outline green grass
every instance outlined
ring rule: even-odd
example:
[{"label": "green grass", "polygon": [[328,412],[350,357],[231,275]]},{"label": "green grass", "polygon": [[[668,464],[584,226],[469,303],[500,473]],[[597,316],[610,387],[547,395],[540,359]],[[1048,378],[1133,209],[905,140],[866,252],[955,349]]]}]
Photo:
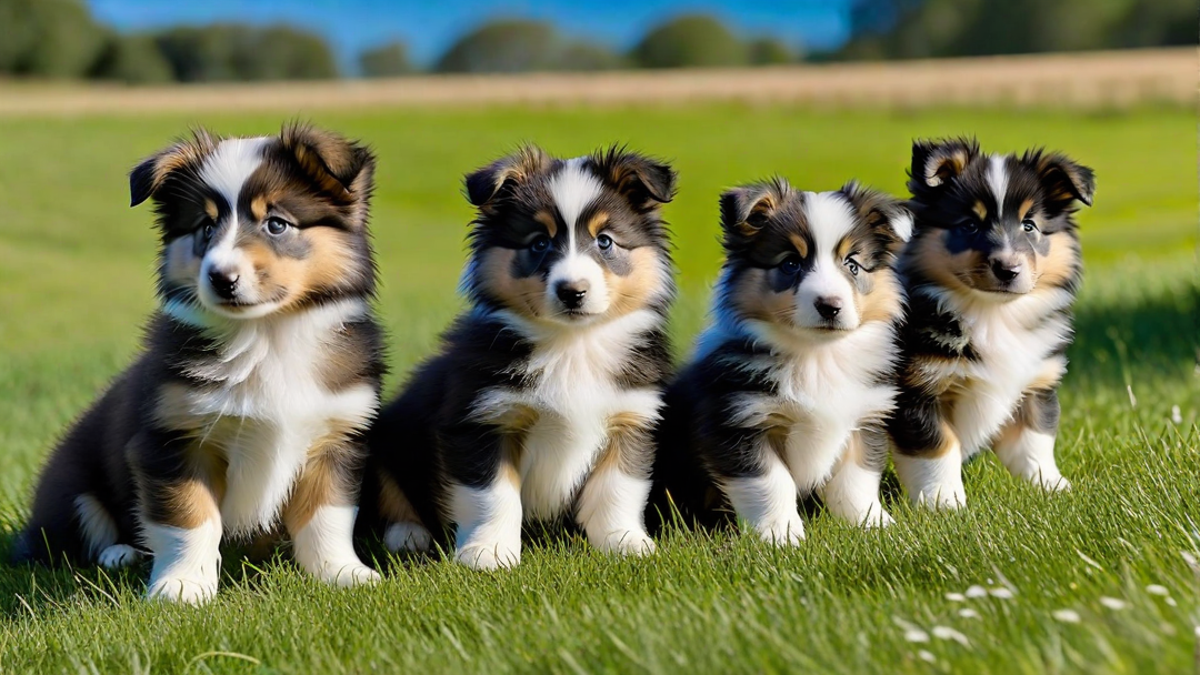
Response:
[{"label": "green grass", "polygon": [[[988,149],[1017,150],[1037,143],[1066,151],[1097,170],[1096,207],[1080,215],[1088,269],[1066,383],[1059,457],[1076,490],[1050,499],[1013,479],[988,455],[967,468],[968,509],[937,516],[909,509],[889,479],[886,498],[898,523],[884,532],[861,532],[813,510],[808,539],[798,550],[778,551],[745,537],[671,532],[654,558],[634,561],[604,558],[564,531],[533,532],[520,569],[481,575],[444,562],[385,561],[388,579],[380,586],[339,592],[302,577],[283,556],[255,565],[228,554],[219,598],[201,609],[144,604],[145,567],[110,576],[95,570],[0,569],[0,670],[8,672],[498,672],[733,671],[930,672],[1184,672],[1195,664],[1200,581],[1181,553],[1200,555],[1200,385],[1194,373],[1197,299],[1194,254],[1197,211],[1194,114],[1169,109],[1093,115],[1037,112],[815,113],[788,107],[727,105],[608,110],[367,111],[318,114],[313,120],[369,140],[381,156],[373,225],[385,282],[379,307],[392,335],[393,384],[432,347],[439,331],[461,305],[454,295],[469,209],[460,195],[460,175],[526,139],[557,153],[578,154],[617,140],[674,160],[681,173],[681,196],[665,210],[674,228],[683,294],[673,319],[681,353],[703,322],[707,291],[719,262],[715,205],[719,188],[778,172],[804,188],[830,189],[851,177],[900,193],[912,136],[974,133]],[[26,513],[34,473],[60,430],[131,357],[142,318],[153,306],[151,275],[155,241],[149,209],[127,211],[126,169],[193,122],[178,116],[0,121],[0,554]],[[280,118],[258,115],[203,119],[219,132],[260,133],[277,129]],[[946,599],[976,584],[1015,591],[1013,598]],[[935,625],[960,631],[966,643],[936,637]],[[1078,612],[1078,624],[1052,618],[1062,608]],[[1121,598],[1128,607],[1110,610],[1099,598]],[[905,632],[919,629],[930,642],[907,642]],[[1146,591],[1152,583],[1168,588],[1169,598]]]}]

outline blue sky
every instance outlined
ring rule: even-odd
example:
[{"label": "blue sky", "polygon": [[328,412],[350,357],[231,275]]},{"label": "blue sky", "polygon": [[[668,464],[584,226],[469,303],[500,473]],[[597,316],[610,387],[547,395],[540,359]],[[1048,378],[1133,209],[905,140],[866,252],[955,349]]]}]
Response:
[{"label": "blue sky", "polygon": [[839,45],[847,35],[847,0],[810,0],[739,2],[731,0],[702,2],[663,0],[612,0],[590,3],[567,0],[541,0],[488,2],[469,0],[455,2],[392,0],[250,0],[89,0],[96,18],[122,29],[135,30],[182,23],[205,23],[230,20],[260,23],[284,21],[320,32],[330,41],[347,65],[361,49],[396,39],[406,42],[415,61],[424,65],[437,57],[453,40],[489,18],[515,16],[551,20],[567,34],[627,49],[653,24],[683,12],[698,11],[715,14],[744,35],[773,35],[791,44],[819,48]]}]

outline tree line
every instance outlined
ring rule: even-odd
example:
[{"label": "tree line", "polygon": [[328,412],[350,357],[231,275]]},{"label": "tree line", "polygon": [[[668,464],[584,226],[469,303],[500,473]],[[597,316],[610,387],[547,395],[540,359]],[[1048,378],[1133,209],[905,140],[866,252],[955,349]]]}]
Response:
[{"label": "tree line", "polygon": [[[585,71],[637,68],[732,67],[779,64],[808,60],[912,58],[1197,44],[1195,0],[854,0],[850,8],[850,41],[835,51],[806,54],[801,45],[766,36],[745,38],[711,15],[680,15],[651,28],[630,50],[622,51],[605,44],[564,35],[550,22],[521,19],[491,20],[457,39],[427,70],[440,73],[474,73],[544,71]],[[176,27],[140,33],[121,33],[94,20],[83,0],[0,0],[0,76],[97,79],[137,83],[327,79],[342,76],[333,50],[319,34],[287,25],[254,26],[234,23]],[[370,77],[389,77],[419,72],[403,42],[393,42],[363,51],[357,60],[360,74]]]}]

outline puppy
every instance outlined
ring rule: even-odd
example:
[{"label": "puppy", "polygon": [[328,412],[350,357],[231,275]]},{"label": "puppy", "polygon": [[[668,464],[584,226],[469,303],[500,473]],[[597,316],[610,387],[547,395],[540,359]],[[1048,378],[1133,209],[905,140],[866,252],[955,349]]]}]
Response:
[{"label": "puppy", "polygon": [[903,359],[897,412],[889,423],[898,475],[913,501],[930,506],[953,507],[965,504],[961,464],[990,444],[1010,472],[1052,491],[1069,488],[1055,461],[1054,448],[1060,409],[1056,391],[1067,365],[1065,353],[1072,335],[1070,310],[1080,282],[1081,262],[1074,203],[1092,204],[1094,172],[1062,155],[1033,150],[1020,155],[986,155],[972,139],[914,142],[910,186],[917,230],[900,263],[910,302],[909,318],[902,332]]},{"label": "puppy", "polygon": [[714,503],[705,497],[708,485],[717,486],[739,517],[764,539],[782,545],[799,543],[805,533],[796,498],[815,492],[822,496],[828,509],[855,524],[880,527],[891,520],[879,501],[879,487],[887,456],[883,422],[894,406],[894,341],[904,308],[902,289],[892,269],[895,254],[911,233],[911,215],[897,200],[850,182],[837,192],[802,192],[779,179],[726,191],[720,200],[725,260],[715,293],[712,325],[701,334],[695,355],[669,388],[659,439],[658,479],[671,504],[704,522]]},{"label": "puppy", "polygon": [[131,205],[154,199],[161,242],[158,270],[159,308],[148,321],[143,354],[71,428],[51,456],[38,485],[31,519],[17,546],[17,558],[47,562],[60,557],[115,568],[137,561],[139,541],[154,556],[147,597],[195,603],[210,598],[218,587],[221,539],[273,531],[280,519],[292,539],[295,559],[304,570],[325,581],[345,585],[379,578],[360,562],[351,545],[364,432],[377,410],[382,371],[381,334],[370,307],[377,282],[366,222],[375,160],[366,148],[329,133],[294,124],[273,137],[220,139],[202,130],[142,162],[130,175]]},{"label": "puppy", "polygon": [[455,559],[471,568],[490,569],[518,564],[522,521],[572,514],[594,547],[628,555],[653,551],[643,520],[653,458],[651,433],[661,406],[661,385],[671,366],[665,321],[674,293],[673,270],[660,206],[674,197],[675,174],[667,165],[617,148],[570,160],[554,159],[535,147],[527,147],[466,177],[467,197],[478,210],[470,235],[470,256],[462,282],[471,306],[444,335],[440,353],[420,366],[396,401],[385,407],[371,437],[364,509],[373,507],[387,547],[394,551],[428,548],[432,531],[457,523]]}]

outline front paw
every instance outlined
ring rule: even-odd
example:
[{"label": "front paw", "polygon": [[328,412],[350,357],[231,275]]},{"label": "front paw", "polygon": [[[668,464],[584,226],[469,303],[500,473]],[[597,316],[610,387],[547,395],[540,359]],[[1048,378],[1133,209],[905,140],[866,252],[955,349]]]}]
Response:
[{"label": "front paw", "polygon": [[805,538],[803,522],[798,516],[793,519],[788,519],[755,525],[754,529],[760,538],[769,543],[781,547],[790,547],[799,546]]},{"label": "front paw", "polygon": [[1051,493],[1058,492],[1069,492],[1072,488],[1071,483],[1064,477],[1060,475],[1050,476],[1040,475],[1041,474],[1030,479],[1032,483],[1039,486],[1046,491]]},{"label": "front paw", "polygon": [[141,558],[141,553],[136,549],[131,546],[123,544],[116,544],[107,547],[101,551],[97,559],[98,564],[102,567],[108,570],[117,570],[137,563]]},{"label": "front paw", "polygon": [[385,531],[383,540],[386,547],[391,553],[410,552],[421,552],[428,551],[432,544],[432,536],[428,529],[419,523],[407,522],[399,522],[389,525]]},{"label": "front paw", "polygon": [[655,543],[645,531],[627,530],[610,533],[602,539],[593,542],[594,547],[603,552],[626,556],[643,556],[653,554],[656,549]]},{"label": "front paw", "polygon": [[911,496],[914,503],[919,506],[933,510],[955,510],[966,506],[966,499],[965,490],[958,488],[944,487],[931,492],[923,490]]},{"label": "front paw", "polygon": [[377,571],[359,562],[352,562],[337,568],[335,572],[327,576],[324,580],[333,585],[344,588],[365,584],[372,584],[381,581],[382,577]]},{"label": "front paw", "polygon": [[489,571],[516,566],[520,561],[520,547],[515,547],[496,542],[469,544],[458,549],[455,555],[456,561],[472,569],[483,571]]},{"label": "front paw", "polygon": [[152,579],[147,590],[146,597],[150,600],[159,600],[196,605],[203,604],[215,596],[217,589],[217,580],[200,577],[166,576],[157,579]]},{"label": "front paw", "polygon": [[868,514],[860,521],[862,527],[868,529],[874,529],[887,527],[893,525],[895,521],[881,506],[876,506],[870,510]]}]

